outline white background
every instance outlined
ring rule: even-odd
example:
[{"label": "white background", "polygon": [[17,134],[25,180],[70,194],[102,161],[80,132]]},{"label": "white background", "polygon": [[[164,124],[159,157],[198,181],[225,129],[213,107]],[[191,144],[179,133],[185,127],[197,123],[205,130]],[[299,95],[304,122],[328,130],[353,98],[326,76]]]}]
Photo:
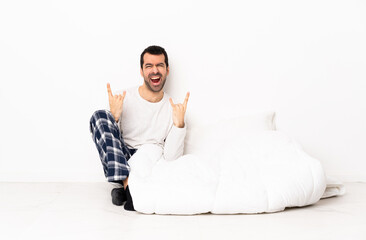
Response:
[{"label": "white background", "polygon": [[366,5],[364,1],[289,1],[159,1],[11,1],[0,2],[0,105],[1,109],[0,162],[0,181],[105,181],[99,157],[89,132],[89,119],[94,110],[107,107],[106,83],[110,81],[112,89],[121,89],[141,84],[142,80],[139,73],[139,57],[144,48],[153,44],[161,45],[168,51],[171,71],[166,90],[173,96],[175,101],[182,101],[187,90],[191,92],[187,115],[192,119],[203,119],[207,121],[227,115],[233,115],[272,110],[277,111],[277,128],[297,140],[308,153],[322,162],[327,174],[337,177],[344,181],[366,181],[366,154],[365,150],[366,122],[366,59]]}]

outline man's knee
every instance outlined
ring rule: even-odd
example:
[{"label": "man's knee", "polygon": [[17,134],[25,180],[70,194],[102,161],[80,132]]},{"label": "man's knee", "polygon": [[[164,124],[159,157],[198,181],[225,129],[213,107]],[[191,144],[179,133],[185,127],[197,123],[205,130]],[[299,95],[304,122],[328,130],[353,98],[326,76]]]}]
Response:
[{"label": "man's knee", "polygon": [[113,117],[109,110],[105,110],[104,109],[100,110],[96,110],[92,115],[90,119],[90,129],[89,129],[91,133],[92,133],[95,126],[96,126],[96,122],[101,119],[108,120],[114,119],[113,118]]},{"label": "man's knee", "polygon": [[103,109],[101,110],[96,110],[92,115],[91,120],[92,122],[92,119],[99,119],[101,118],[106,119],[110,119],[110,117],[114,118],[113,117],[110,112],[111,111]]}]

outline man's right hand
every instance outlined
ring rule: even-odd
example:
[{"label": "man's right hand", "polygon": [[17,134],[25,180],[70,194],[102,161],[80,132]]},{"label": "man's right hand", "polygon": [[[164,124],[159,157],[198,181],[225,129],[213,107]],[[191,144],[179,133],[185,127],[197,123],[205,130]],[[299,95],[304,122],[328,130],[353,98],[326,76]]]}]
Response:
[{"label": "man's right hand", "polygon": [[120,115],[121,117],[123,107],[123,103],[126,93],[126,91],[125,90],[121,96],[121,94],[117,95],[113,95],[109,83],[107,83],[107,87],[109,100],[109,104],[111,113],[117,122],[118,122]]}]

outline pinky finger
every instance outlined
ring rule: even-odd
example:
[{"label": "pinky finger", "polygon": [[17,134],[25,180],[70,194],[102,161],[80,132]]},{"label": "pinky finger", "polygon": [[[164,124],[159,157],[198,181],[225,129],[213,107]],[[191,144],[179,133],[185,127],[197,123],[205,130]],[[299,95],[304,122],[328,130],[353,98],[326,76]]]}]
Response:
[{"label": "pinky finger", "polygon": [[124,91],[122,95],[122,99],[123,101],[126,95],[126,91]]}]

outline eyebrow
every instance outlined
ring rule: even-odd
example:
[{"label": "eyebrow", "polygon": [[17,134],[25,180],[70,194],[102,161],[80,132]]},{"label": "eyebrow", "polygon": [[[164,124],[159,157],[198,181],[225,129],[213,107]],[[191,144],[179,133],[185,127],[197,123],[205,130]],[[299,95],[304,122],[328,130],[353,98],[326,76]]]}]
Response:
[{"label": "eyebrow", "polygon": [[[164,67],[165,63],[163,62],[159,63],[155,65],[163,65]],[[150,66],[154,64],[151,63],[146,63],[145,66]]]}]

